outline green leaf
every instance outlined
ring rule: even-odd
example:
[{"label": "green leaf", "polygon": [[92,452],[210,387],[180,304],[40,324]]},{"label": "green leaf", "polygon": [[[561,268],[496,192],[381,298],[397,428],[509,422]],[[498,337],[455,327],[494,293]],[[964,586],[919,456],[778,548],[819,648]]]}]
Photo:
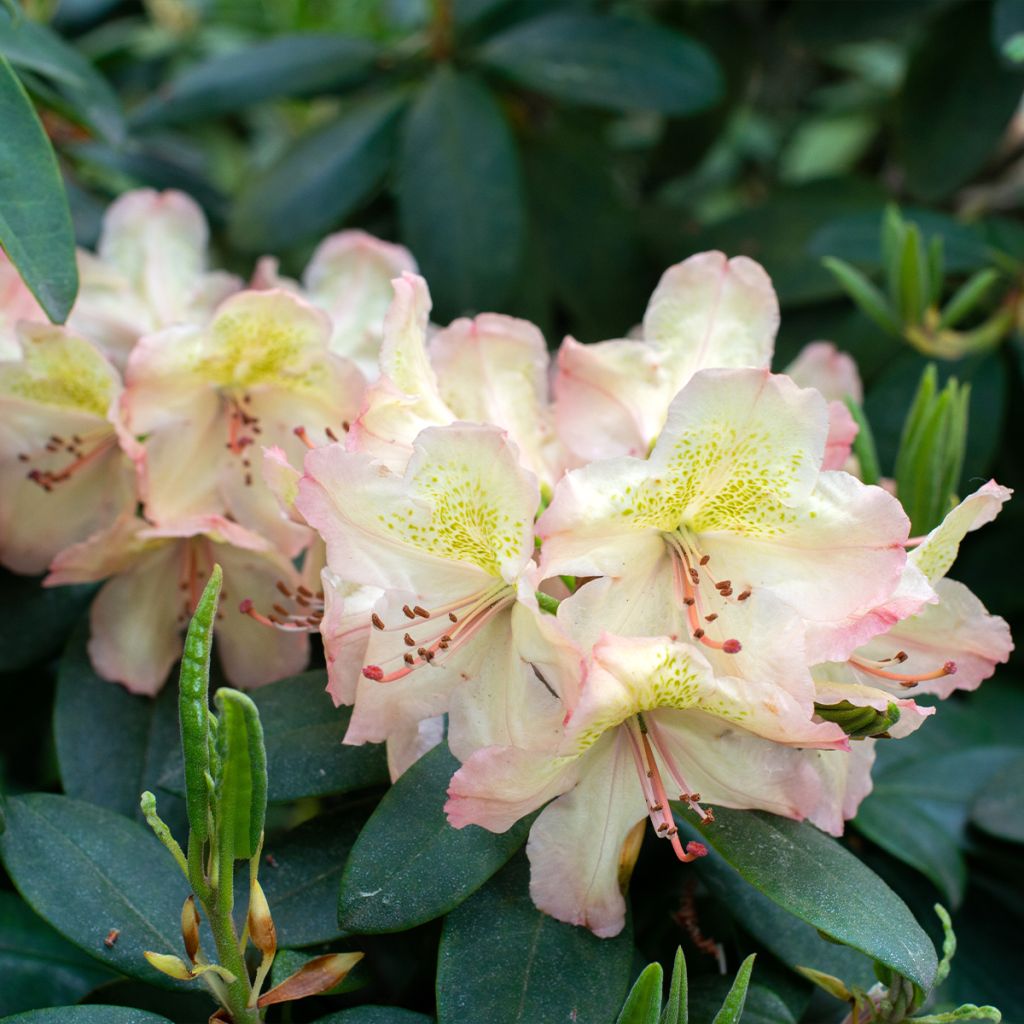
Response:
[{"label": "green leaf", "polygon": [[1019,757],[1006,764],[989,778],[975,798],[970,811],[971,822],[984,831],[999,838],[1013,842],[1024,843],[1024,757]]},{"label": "green leaf", "polygon": [[659,1024],[688,1024],[688,985],[686,961],[682,949],[678,947],[675,954],[668,998]]},{"label": "green leaf", "polygon": [[852,300],[868,316],[885,332],[894,335],[899,335],[902,329],[901,325],[885,296],[879,288],[859,270],[843,261],[833,257],[825,257],[821,262],[832,273]]},{"label": "green leaf", "polygon": [[963,899],[966,874],[961,848],[964,844],[965,830],[972,799],[987,791],[989,780],[1003,767],[1011,763],[1018,751],[1011,747],[976,747],[937,755],[932,754],[887,768],[881,766],[876,770],[873,790],[861,805],[854,823],[858,830],[887,851],[928,877],[954,906]]},{"label": "green leaf", "polygon": [[70,312],[78,287],[74,237],[68,204],[55,156],[42,126],[24,89],[5,58],[0,54],[0,122],[4,127],[4,141],[0,149],[0,243],[51,320],[62,323]]},{"label": "green leaf", "polygon": [[[119,685],[104,679],[94,671],[86,649],[90,626],[83,620],[72,635],[58,667],[54,727],[57,757],[65,795],[90,802],[141,821],[139,793],[156,788],[166,758],[179,747],[177,695],[173,686],[166,686],[156,698],[131,694]],[[184,821],[184,805],[168,796],[160,801],[160,814],[176,832]]]},{"label": "green leaf", "polygon": [[113,144],[121,143],[125,134],[123,116],[118,98],[104,77],[72,46],[46,26],[22,17],[13,18],[0,7],[0,51],[14,67],[37,74],[50,81],[55,97],[54,105],[63,113],[94,131]]},{"label": "green leaf", "polygon": [[443,64],[432,74],[406,118],[402,133],[397,172],[397,195],[402,238],[414,253],[431,285],[436,319],[445,321],[462,313],[501,307],[520,268],[525,232],[519,162],[512,134],[494,97],[473,78]]},{"label": "green leaf", "polygon": [[[315,670],[271,684],[252,692],[251,696],[259,711],[263,725],[268,777],[268,801],[279,802],[345,792],[386,784],[389,780],[385,754],[382,745],[345,746],[342,742],[351,714],[350,707],[335,708],[326,690],[326,671]],[[182,761],[179,753],[168,759],[161,776],[160,785],[172,792],[182,793]]]},{"label": "green leaf", "polygon": [[190,122],[218,117],[274,98],[312,95],[348,88],[366,79],[374,68],[379,49],[370,41],[349,36],[311,33],[280,36],[226,55],[216,57],[190,68],[159,90],[158,94],[140,107],[131,118],[134,127],[143,127]]},{"label": "green leaf", "polygon": [[406,930],[449,912],[484,884],[524,843],[532,820],[526,818],[501,835],[473,825],[458,830],[448,824],[444,811],[450,779],[460,765],[442,742],[408,769],[385,795],[359,835],[346,864],[338,897],[338,921],[348,933],[374,933]]},{"label": "green leaf", "polygon": [[939,328],[950,328],[955,326],[984,300],[993,286],[1000,278],[999,272],[991,268],[984,268],[971,276],[954,294],[943,308],[939,324]]},{"label": "green leaf", "polygon": [[1009,64],[1019,66],[1024,63],[1024,9],[1017,0],[995,0],[993,7],[992,32],[994,45],[1004,61]]},{"label": "green leaf", "polygon": [[866,484],[877,484],[882,477],[873,432],[863,409],[853,398],[846,396],[844,401],[858,427],[858,431],[852,447],[852,452],[858,460],[861,480]]},{"label": "green leaf", "polygon": [[155,1014],[127,1007],[113,1006],[90,1005],[88,1006],[68,1006],[34,1010],[4,1018],[3,1024],[173,1024],[168,1018]]},{"label": "green leaf", "polygon": [[299,947],[330,941],[344,934],[337,922],[337,891],[346,860],[359,832],[362,817],[349,813],[335,813],[319,816],[276,838],[267,840],[264,849],[268,856],[260,874],[260,881],[271,909],[280,944],[284,946]]},{"label": "green leaf", "polygon": [[755,954],[751,954],[743,962],[721,1008],[711,1024],[737,1024],[742,1017],[755,959]]},{"label": "green leaf", "polygon": [[[163,986],[169,981],[149,966],[142,956],[144,950],[167,952],[181,948],[178,920],[189,887],[168,854],[143,826],[109,810],[69,798],[47,794],[31,794],[6,800],[7,828],[0,836],[0,856],[16,887],[32,908],[75,945],[116,971]],[[109,948],[104,940],[114,928],[120,933]]]},{"label": "green leaf", "polygon": [[396,116],[404,103],[404,95],[392,94],[367,96],[347,106],[337,118],[300,138],[277,163],[253,177],[240,194],[230,216],[230,229],[233,240],[244,249],[276,251],[294,246],[332,228],[371,196],[391,166]]},{"label": "green leaf", "polygon": [[491,1024],[560,1024],[574,1020],[588,1024],[612,1024],[626,994],[633,967],[633,944],[630,923],[617,937],[601,940],[584,928],[560,922],[536,909],[528,892],[529,866],[525,856],[518,856],[481,890],[446,917],[439,953],[437,977],[438,1024],[461,1024],[470,1020]]},{"label": "green leaf", "polygon": [[0,1016],[45,1006],[76,1002],[95,987],[115,977],[64,939],[38,916],[13,892],[0,890]]},{"label": "green leaf", "polygon": [[517,83],[564,100],[616,110],[650,110],[673,115],[692,114],[712,106],[722,95],[722,76],[712,56],[702,45],[676,32],[630,18],[600,15],[579,11],[557,11],[521,23],[488,40],[476,56],[484,64]]},{"label": "green leaf", "polygon": [[991,5],[982,3],[954,4],[933,21],[911,58],[898,107],[898,139],[902,149],[907,188],[916,196],[929,202],[943,198],[967,181],[992,157],[1019,103],[1024,78],[1003,66],[991,43]]},{"label": "green leaf", "polygon": [[[757,811],[716,810],[716,822],[699,832],[692,825],[696,818],[673,803],[678,821],[691,823],[690,831],[712,848],[742,876],[776,904],[833,939],[847,945],[892,968],[928,992],[938,966],[934,946],[903,902],[886,884],[840,844],[811,825]],[[877,927],[880,920],[887,922],[884,930]]]},{"label": "green leaf", "polygon": [[362,1005],[317,1019],[313,1024],[433,1024],[433,1018],[400,1007]]},{"label": "green leaf", "polygon": [[660,964],[656,962],[648,965],[637,979],[629,993],[615,1024],[660,1024],[662,1001],[663,971]]},{"label": "green leaf", "polygon": [[222,854],[241,860],[248,860],[256,854],[262,837],[267,801],[267,770],[262,728],[257,708],[250,696],[225,686],[216,692],[215,703],[219,713],[216,740],[218,753],[215,775],[216,805],[215,816]]},{"label": "green leaf", "polygon": [[61,650],[72,627],[81,618],[98,587],[91,584],[49,588],[42,588],[40,578],[20,576],[0,569],[0,672],[13,672],[47,660]]},{"label": "green leaf", "polygon": [[[795,1024],[796,1018],[783,999],[769,988],[755,983],[749,986],[743,1009],[742,1024]],[[702,977],[694,981],[692,992],[692,1019],[699,1024],[713,1021],[730,993],[728,979]]]}]

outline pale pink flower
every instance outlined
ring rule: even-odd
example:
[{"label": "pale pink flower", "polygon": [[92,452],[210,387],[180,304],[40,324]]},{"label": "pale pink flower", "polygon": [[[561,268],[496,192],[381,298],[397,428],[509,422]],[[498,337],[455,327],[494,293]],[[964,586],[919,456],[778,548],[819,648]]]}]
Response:
[{"label": "pale pink flower", "polygon": [[109,524],[135,505],[134,475],[130,461],[123,455],[108,412],[122,389],[118,373],[97,348],[61,327],[23,322],[13,341],[17,354],[10,360],[0,361],[0,562],[17,573],[43,573],[56,553]]},{"label": "pale pink flower", "polygon": [[455,828],[474,823],[499,833],[547,802],[532,828],[527,850],[531,864],[531,894],[539,908],[559,919],[586,926],[602,937],[619,933],[625,921],[625,904],[619,884],[620,858],[625,839],[638,822],[649,816],[657,835],[670,841],[679,860],[690,861],[706,852],[699,843],[682,844],[668,801],[677,796],[713,829],[711,805],[763,809],[797,819],[808,817],[836,832],[860,784],[849,782],[850,766],[830,763],[848,758],[849,740],[838,726],[812,721],[810,705],[767,683],[716,674],[700,650],[664,637],[628,639],[606,635],[594,646],[578,703],[571,709],[560,744],[548,753],[498,745],[474,753],[452,779],[446,811]]},{"label": "pale pink flower", "polygon": [[216,306],[227,296],[241,287],[240,279],[223,272],[207,271],[208,226],[200,207],[183,192],[141,189],[122,194],[106,211],[96,254],[78,250],[80,289],[68,322],[70,327],[101,347],[117,366],[122,369],[139,337],[175,324],[205,323]]},{"label": "pale pink flower", "polygon": [[435,332],[428,342],[430,298],[425,280],[408,272],[393,282],[395,296],[386,316],[380,359],[381,379],[370,387],[361,413],[350,434],[350,444],[400,470],[412,452],[413,441],[423,428],[463,421],[493,424],[505,430],[518,448],[520,461],[548,487],[559,477],[565,460],[555,438],[548,394],[548,353],[542,334],[531,322],[488,312],[471,320],[462,318]]},{"label": "pale pink flower", "polygon": [[286,553],[295,556],[310,540],[310,532],[289,517],[264,481],[259,445],[277,445],[293,465],[299,465],[312,433],[327,439],[340,436],[357,410],[364,385],[355,365],[329,351],[330,327],[326,314],[285,291],[247,292],[226,299],[207,326],[177,326],[143,338],[131,353],[121,405],[125,430],[140,438],[140,485],[147,517],[158,524],[192,516],[227,514],[246,527],[264,534]]},{"label": "pale pink flower", "polygon": [[0,360],[6,361],[20,358],[21,348],[16,336],[16,327],[21,320],[37,323],[48,323],[48,318],[36,299],[22,279],[17,269],[0,247]]},{"label": "pale pink flower", "polygon": [[645,456],[663,427],[672,399],[699,370],[710,368],[769,367],[779,324],[779,305],[769,278],[760,265],[746,257],[726,258],[721,252],[699,253],[665,271],[649,302],[638,339],[623,339],[583,345],[568,336],[559,351],[555,384],[555,417],[559,438],[578,460],[586,461],[620,455]]},{"label": "pale pink flower", "polygon": [[556,692],[531,666],[545,660],[554,620],[539,615],[534,597],[533,524],[540,498],[536,478],[520,466],[515,449],[496,427],[470,424],[425,429],[414,442],[413,454],[401,476],[362,452],[347,452],[335,444],[308,452],[297,507],[327,543],[327,566],[340,579],[382,592],[369,617],[365,609],[366,591],[357,597],[360,609],[350,617],[353,592],[340,593],[339,614],[325,614],[325,633],[356,648],[367,638],[366,662],[354,696],[348,681],[339,680],[337,697],[356,701],[346,742],[378,742],[418,721],[450,711],[450,744],[457,757],[490,742],[540,742],[557,732],[562,713]]},{"label": "pale pink flower", "polygon": [[90,610],[91,635],[87,649],[98,674],[120,683],[133,692],[152,695],[161,689],[171,668],[181,655],[182,636],[215,562],[225,570],[222,604],[215,623],[216,649],[227,680],[238,687],[253,688],[301,671],[308,659],[308,636],[265,629],[232,605],[231,599],[243,597],[270,602],[282,587],[293,591],[300,585],[293,566],[263,538],[217,515],[198,517],[158,528],[130,515],[121,517],[111,527],[60,553],[43,585],[51,586],[106,580]]},{"label": "pale pink flower", "polygon": [[805,345],[783,372],[794,380],[799,386],[815,388],[829,401],[843,401],[847,396],[859,404],[863,403],[863,387],[855,361],[850,355],[837,349],[833,342],[817,341]]},{"label": "pale pink flower", "polygon": [[[709,649],[716,667],[729,657],[749,656],[751,671],[772,671],[744,632],[766,623],[779,631],[789,614],[798,617],[806,637],[805,664],[846,657],[866,638],[855,628],[861,619],[890,597],[902,576],[908,521],[897,501],[878,487],[869,487],[843,472],[819,471],[828,428],[827,404],[816,391],[799,389],[787,378],[756,370],[709,370],[698,372],[672,403],[666,424],[649,458],[620,457],[595,462],[566,474],[539,522],[542,576],[605,577],[581,587],[573,599],[576,619],[605,623],[604,628],[630,635],[688,635]],[[772,600],[759,615],[745,610],[768,597]]]}]

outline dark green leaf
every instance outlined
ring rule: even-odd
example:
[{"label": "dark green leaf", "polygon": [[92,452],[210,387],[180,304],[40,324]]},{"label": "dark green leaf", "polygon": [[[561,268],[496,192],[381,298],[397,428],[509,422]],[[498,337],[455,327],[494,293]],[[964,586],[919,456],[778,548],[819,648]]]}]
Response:
[{"label": "dark green leaf", "polygon": [[626,994],[632,972],[633,946],[630,923],[617,937],[601,940],[585,929],[558,921],[535,908],[528,892],[529,866],[525,856],[517,857],[489,883],[447,917],[442,935],[437,972],[438,1024],[461,1024],[470,1020],[496,1024],[560,1024],[575,1020],[583,1024],[612,1024]]},{"label": "dark green leaf", "polygon": [[647,966],[637,979],[629,993],[615,1024],[659,1024],[662,1006],[663,971],[660,964],[655,962]]},{"label": "dark green leaf", "polygon": [[412,250],[431,285],[437,320],[447,320],[461,313],[501,307],[519,270],[525,237],[522,192],[518,157],[511,133],[496,99],[472,77],[441,65],[420,93],[404,124],[398,166],[397,195],[403,239]]},{"label": "dark green leaf", "polygon": [[899,103],[900,138],[907,185],[912,193],[927,201],[942,199],[973,176],[991,158],[1020,101],[1024,78],[1004,66],[991,45],[991,6],[986,3],[955,4],[934,21],[912,57]]},{"label": "dark green leaf", "polygon": [[874,789],[861,805],[855,822],[856,828],[894,856],[920,871],[933,882],[954,907],[961,902],[966,880],[965,867],[961,851],[970,805],[975,796],[987,791],[988,781],[1019,752],[1010,747],[977,747],[969,749],[925,757],[875,771]]},{"label": "dark green leaf", "polygon": [[[123,687],[100,677],[93,668],[85,648],[89,633],[88,623],[83,621],[72,635],[59,666],[54,721],[56,749],[64,791],[68,796],[94,803],[142,821],[138,798],[144,790],[155,790],[167,756],[179,748],[177,688],[169,684],[155,699],[128,693]],[[184,805],[167,795],[159,801],[160,816],[177,832],[184,821]]]},{"label": "dark green leaf", "polygon": [[314,1024],[433,1024],[433,1019],[422,1014],[398,1007],[365,1005],[331,1014],[317,1020]]},{"label": "dark green leaf", "polygon": [[0,1016],[45,1006],[74,1002],[91,990],[114,976],[69,943],[32,911],[15,893],[0,890]]},{"label": "dark green leaf", "polygon": [[0,569],[0,672],[12,672],[46,660],[61,650],[71,628],[81,617],[97,588],[91,584],[62,587],[42,588],[39,578],[19,576]]},{"label": "dark green leaf", "polygon": [[[45,920],[87,953],[117,971],[161,985],[169,981],[145,962],[142,951],[171,952],[180,950],[179,919],[188,886],[170,856],[144,827],[106,809],[65,797],[46,794],[33,794],[6,800],[7,829],[0,835],[0,858],[23,897]],[[109,932],[115,928],[119,934],[111,946],[104,944]]]},{"label": "dark green leaf", "polygon": [[451,777],[460,765],[442,743],[409,768],[386,794],[356,840],[344,872],[338,898],[338,918],[342,927],[353,934],[401,931],[443,915],[462,902],[492,876],[525,841],[531,820],[525,819],[501,835],[472,825],[458,830],[449,825],[443,810]]},{"label": "dark green leaf", "polygon": [[[857,949],[915,982],[926,991],[930,989],[937,965],[934,946],[901,899],[859,860],[837,842],[811,825],[757,811],[716,810],[716,822],[699,833],[701,840],[719,853],[734,869],[772,901],[835,940]],[[887,922],[884,930],[877,927],[880,920]],[[680,820],[691,821],[689,812]]]},{"label": "dark green leaf", "polygon": [[487,41],[477,56],[484,64],[523,86],[563,99],[615,110],[651,110],[666,114],[683,115],[702,111],[719,100],[722,90],[721,74],[714,60],[704,47],[683,35],[658,26],[628,18],[603,16],[579,11],[557,11],[517,25]]},{"label": "dark green leaf", "polygon": [[347,36],[311,33],[281,36],[205,62],[189,69],[160,90],[159,94],[141,106],[132,117],[133,126],[142,127],[209,119],[275,98],[310,95],[343,89],[363,81],[373,69],[378,50],[370,41]]},{"label": "dark green leaf", "polygon": [[254,177],[243,190],[231,214],[231,233],[238,245],[249,250],[278,250],[293,246],[333,227],[370,196],[382,181],[392,162],[395,120],[404,98],[395,94],[369,96],[350,105],[338,118],[300,138],[277,163]]},{"label": "dark green leaf", "polygon": [[50,80],[62,111],[116,145],[124,138],[123,114],[116,95],[104,77],[73,47],[67,44],[49,28],[23,17],[13,18],[0,7],[0,51],[14,67],[32,72]]},{"label": "dark green leaf", "polygon": [[193,1024],[207,1019],[211,1008],[211,997],[208,989],[195,986],[174,991],[164,988],[159,988],[134,979],[121,978],[116,981],[106,984],[91,992],[84,1002],[90,1005],[129,1007],[167,1016],[177,1024]]},{"label": "dark green leaf", "polygon": [[[388,783],[389,778],[383,748],[378,745],[346,746],[342,742],[351,713],[349,708],[335,708],[325,690],[326,674],[322,669],[279,681],[254,691],[251,696],[259,711],[264,730],[268,777],[268,799],[272,802],[282,802],[305,797],[347,792]],[[161,776],[161,786],[177,793],[182,791],[182,761],[179,753],[170,758]]]},{"label": "dark green leaf", "polygon": [[88,1006],[67,1006],[48,1009],[35,1010],[5,1018],[3,1024],[173,1024],[167,1018],[159,1015],[126,1007],[92,1005]]},{"label": "dark green leaf", "polygon": [[284,946],[299,947],[328,941],[343,934],[337,923],[337,893],[343,867],[359,832],[361,816],[338,813],[319,816],[276,839],[268,840],[264,848],[270,859],[261,870],[260,880],[272,912],[280,944]]},{"label": "dark green leaf", "polygon": [[994,836],[1014,842],[1024,843],[1024,757],[1019,757],[1004,766],[1000,771],[991,776],[975,799],[971,808],[971,822]]},{"label": "dark green leaf", "polygon": [[3,126],[4,138],[0,151],[0,243],[49,317],[58,323],[65,320],[75,299],[78,283],[73,230],[68,205],[53,150],[28,97],[6,59],[0,54],[0,122]]}]

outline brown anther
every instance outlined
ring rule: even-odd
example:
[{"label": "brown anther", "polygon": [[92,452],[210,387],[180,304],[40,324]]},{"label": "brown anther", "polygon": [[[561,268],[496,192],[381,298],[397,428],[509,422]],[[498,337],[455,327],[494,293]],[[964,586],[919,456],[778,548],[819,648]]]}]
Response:
[{"label": "brown anther", "polygon": [[719,591],[721,597],[726,598],[732,596],[733,592],[732,588],[726,588]]},{"label": "brown anther", "polygon": [[738,594],[737,601],[744,601],[748,599],[751,594],[751,590],[747,589]]},{"label": "brown anther", "polygon": [[283,595],[289,598],[293,596],[293,592],[282,581],[278,580],[275,584],[277,590]]},{"label": "brown anther", "polygon": [[247,472],[245,475],[244,481],[246,486],[252,486],[252,474]]},{"label": "brown anther", "polygon": [[415,664],[415,657],[410,653],[406,653],[404,656],[404,660],[407,665],[411,665]]},{"label": "brown anther", "polygon": [[72,442],[76,445],[80,445],[84,442],[80,435],[74,434],[72,437]]},{"label": "brown anther", "polygon": [[699,792],[691,793],[688,799],[695,804],[700,802],[701,796]]},{"label": "brown anther", "polygon": [[341,423],[342,430],[347,433],[350,429],[350,422],[344,419]]},{"label": "brown anther", "polygon": [[412,610],[408,605],[403,605],[402,610],[403,614],[409,619],[415,619],[415,614]]},{"label": "brown anther", "polygon": [[17,457],[19,461],[24,463],[30,461],[30,456],[23,453],[19,453]]},{"label": "brown anther", "polygon": [[675,836],[678,832],[678,827],[673,826],[668,829],[667,834],[670,837]]},{"label": "brown anther", "polygon": [[650,812],[654,813],[659,812],[663,809],[663,805],[659,803],[660,804],[655,804],[650,806]]},{"label": "brown anther", "polygon": [[406,633],[403,638],[405,644],[411,647],[416,646],[416,642],[409,633]]},{"label": "brown anther", "polygon": [[425,619],[430,619],[430,613],[425,609],[421,606],[418,605],[413,607],[413,612],[418,616]]},{"label": "brown anther", "polygon": [[54,444],[59,446],[65,444],[64,439],[57,435],[50,435],[50,442]]},{"label": "brown anther", "polygon": [[311,590],[300,584],[297,588],[297,592],[303,596],[307,598],[311,598],[314,596]]},{"label": "brown anther", "polygon": [[689,606],[693,606],[695,603],[695,598],[691,597],[685,597],[683,601],[684,605]]},{"label": "brown anther", "polygon": [[[253,431],[253,433],[257,435],[261,435],[262,431],[260,426],[254,422],[251,427]],[[246,439],[247,443],[251,443],[250,439]]]},{"label": "brown anther", "polygon": [[435,656],[434,652],[428,648],[423,656],[424,660],[429,663],[433,661]]},{"label": "brown anther", "polygon": [[441,650],[449,650],[449,643],[443,640],[438,642],[438,648]]},{"label": "brown anther", "polygon": [[699,640],[703,638],[705,634],[705,630],[698,628],[693,634],[693,638]]},{"label": "brown anther", "polygon": [[905,651],[899,650],[894,656],[893,660],[899,663],[903,663],[908,659],[908,655]]},{"label": "brown anther", "polygon": [[289,613],[288,610],[281,605],[276,603],[272,605],[272,609],[280,615],[287,617]]},{"label": "brown anther", "polygon": [[667,822],[663,822],[658,825],[656,830],[659,834],[663,834],[668,830],[670,826]]},{"label": "brown anther", "polygon": [[715,816],[711,807],[704,808],[705,814],[705,824],[710,824],[715,822]]},{"label": "brown anther", "polygon": [[448,615],[449,619],[452,623],[457,623],[458,619],[454,612],[450,612]]},{"label": "brown anther", "polygon": [[427,652],[427,647],[421,646],[417,648],[417,653],[421,658],[425,656]]},{"label": "brown anther", "polygon": [[707,622],[711,622],[715,621],[718,617],[718,613],[711,613],[707,615],[706,614],[705,618]]},{"label": "brown anther", "polygon": [[376,629],[381,630],[385,630],[385,625],[383,621],[377,613],[373,613],[371,616],[371,620],[372,624]]},{"label": "brown anther", "polygon": [[297,604],[303,607],[309,607],[311,603],[309,599],[305,597],[298,593],[295,598]]},{"label": "brown anther", "polygon": [[696,569],[690,568],[689,573],[691,579],[694,584],[698,584],[700,582],[700,578],[699,574]]},{"label": "brown anther", "polygon": [[731,580],[727,580],[719,581],[714,584],[715,588],[721,591],[722,590],[731,589]]},{"label": "brown anther", "polygon": [[338,441],[338,438],[334,431],[333,431],[329,426],[325,428],[325,433],[329,440],[336,442]]},{"label": "brown anther", "polygon": [[701,557],[699,561],[699,565],[703,566],[707,564],[710,560],[710,556],[706,554]]}]

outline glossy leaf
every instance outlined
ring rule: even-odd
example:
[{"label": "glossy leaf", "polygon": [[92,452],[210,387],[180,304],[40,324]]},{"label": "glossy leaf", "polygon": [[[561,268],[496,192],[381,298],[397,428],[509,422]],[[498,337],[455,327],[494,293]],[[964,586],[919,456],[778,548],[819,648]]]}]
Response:
[{"label": "glossy leaf", "polygon": [[413,252],[431,286],[436,320],[447,320],[463,313],[501,307],[520,267],[525,231],[520,167],[514,141],[501,109],[490,92],[472,77],[444,65],[433,73],[406,117],[402,132],[397,171],[397,194],[402,237]]},{"label": "glossy leaf", "polygon": [[119,100],[105,78],[75,49],[49,28],[23,16],[13,17],[0,6],[0,51],[14,67],[40,75],[51,83],[56,103],[65,114],[89,128],[114,145],[120,143],[124,136],[124,122]]},{"label": "glossy leaf", "polygon": [[116,977],[68,942],[28,907],[16,893],[0,890],[0,1017],[35,1008],[75,1002],[98,985]]},{"label": "glossy leaf", "polygon": [[278,251],[310,239],[332,228],[367,199],[379,185],[392,163],[395,121],[404,99],[396,94],[369,96],[352,103],[335,119],[300,138],[281,159],[265,171],[254,176],[242,190],[230,217],[231,234],[238,245],[245,249]]},{"label": "glossy leaf", "polygon": [[133,126],[144,127],[209,119],[275,98],[318,94],[349,87],[365,79],[373,69],[378,49],[369,41],[348,36],[310,33],[280,36],[207,61],[190,68],[160,90],[159,95],[136,111],[132,118]]},{"label": "glossy leaf", "polygon": [[[251,696],[259,711],[264,731],[268,778],[268,801],[277,802],[351,791],[387,783],[389,779],[384,751],[380,745],[346,746],[342,742],[351,713],[349,708],[335,708],[325,690],[326,674],[322,669],[284,679],[253,691]],[[170,758],[161,775],[160,785],[178,794],[182,791],[182,763],[180,754]]]},{"label": "glossy leaf", "polygon": [[269,838],[263,847],[267,856],[260,872],[260,880],[272,912],[281,946],[300,947],[328,941],[343,934],[337,923],[337,895],[339,883],[346,860],[359,832],[362,817],[351,813],[336,813],[316,817],[278,838]]},{"label": "glossy leaf", "polygon": [[[9,798],[5,804],[7,827],[0,836],[0,858],[21,894],[37,913],[79,948],[114,970],[163,986],[168,980],[148,966],[142,955],[144,950],[170,951],[180,948],[179,922],[181,906],[188,892],[187,884],[170,857],[145,827],[106,809],[68,798],[43,793]],[[119,934],[109,947],[104,941],[113,929]]]},{"label": "glossy leaf", "polygon": [[316,1024],[433,1024],[433,1018],[399,1007],[362,1005],[317,1019]]},{"label": "glossy leaf", "polygon": [[631,989],[615,1024],[659,1024],[661,1015],[662,1001],[663,971],[660,964],[655,962],[650,964],[643,970]]},{"label": "glossy leaf", "polygon": [[168,1018],[152,1013],[127,1007],[113,1006],[90,1005],[88,1006],[67,1006],[36,1010],[4,1018],[4,1024],[173,1024]]},{"label": "glossy leaf", "polygon": [[73,231],[68,204],[53,151],[29,98],[7,60],[0,54],[0,122],[4,127],[4,141],[0,149],[0,243],[49,317],[63,323],[71,309],[78,287]]},{"label": "glossy leaf", "polygon": [[1024,843],[1024,757],[1017,757],[989,778],[974,800],[971,809],[971,822],[987,833],[1012,842]]},{"label": "glossy leaf", "polygon": [[915,195],[930,202],[944,197],[973,176],[991,156],[1019,104],[1024,79],[1002,63],[993,48],[991,33],[991,9],[988,4],[970,3],[951,6],[944,14],[935,19],[911,58],[899,106],[899,136],[908,189]]},{"label": "glossy leaf", "polygon": [[[94,803],[142,821],[138,797],[143,790],[156,790],[165,759],[179,747],[177,695],[174,686],[166,686],[156,698],[134,695],[96,674],[86,649],[90,626],[83,620],[73,634],[59,664],[54,720],[56,750],[64,792],[68,796]],[[184,805],[167,794],[160,799],[160,815],[177,832],[184,820]]]},{"label": "glossy leaf", "polygon": [[338,897],[338,921],[347,932],[373,933],[405,930],[449,912],[484,884],[525,842],[531,821],[526,818],[501,835],[473,825],[458,830],[449,825],[443,810],[450,780],[459,765],[444,743],[429,752],[404,773],[384,797],[360,833],[346,864]]},{"label": "glossy leaf", "polygon": [[486,1021],[490,1024],[563,1024],[574,1019],[587,1024],[613,1024],[625,997],[633,969],[633,944],[630,924],[615,938],[599,939],[586,929],[560,922],[536,909],[528,892],[529,866],[525,856],[518,856],[480,891],[447,916],[442,934],[437,971],[438,1024],[461,1024],[466,1021]]},{"label": "glossy leaf", "polygon": [[[883,881],[840,844],[812,826],[762,812],[717,810],[715,824],[698,832],[691,824],[689,830],[715,851],[746,880],[779,906],[836,940],[863,952],[929,991],[938,963],[933,945],[901,899]],[[681,816],[676,804],[677,819],[690,822],[690,815]],[[884,930],[877,927],[880,920],[887,921]]]},{"label": "glossy leaf", "polygon": [[713,58],[702,45],[674,31],[628,18],[603,16],[580,10],[558,11],[523,22],[488,40],[477,56],[484,64],[519,84],[561,99],[616,110],[650,110],[678,116],[705,110],[719,99],[722,89],[721,75]]}]

